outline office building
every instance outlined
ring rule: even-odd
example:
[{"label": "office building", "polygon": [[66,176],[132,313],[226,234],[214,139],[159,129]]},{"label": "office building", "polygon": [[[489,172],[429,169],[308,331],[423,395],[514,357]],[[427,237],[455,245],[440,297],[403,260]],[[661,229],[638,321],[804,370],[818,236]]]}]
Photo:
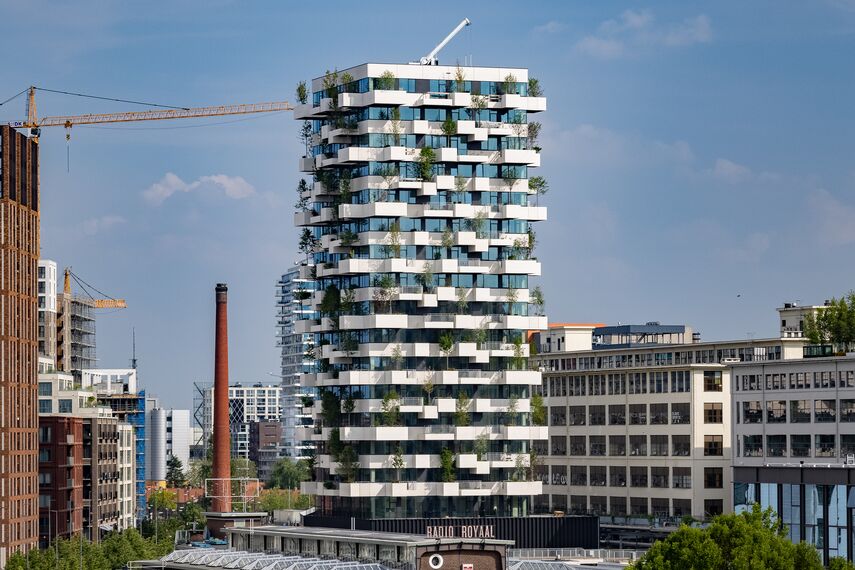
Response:
[{"label": "office building", "polygon": [[805,359],[775,362],[748,362],[731,365],[733,408],[733,486],[735,511],[739,512],[758,502],[763,509],[772,508],[781,518],[793,542],[806,541],[816,546],[826,564],[832,556],[855,559],[855,522],[852,515],[855,504],[855,353],[837,357],[811,357],[813,346],[805,346]]},{"label": "office building", "polygon": [[779,338],[701,343],[699,334],[682,325],[663,325],[653,322],[642,325],[601,326],[596,324],[554,325],[537,339],[541,353],[537,359],[544,370],[542,391],[549,428],[549,441],[541,443],[539,454],[544,458],[537,474],[544,483],[544,494],[536,499],[538,512],[557,511],[635,517],[646,522],[647,516],[703,519],[732,510],[731,475],[731,444],[730,362],[776,363],[783,359],[802,357],[803,338]]},{"label": "office building", "polygon": [[37,269],[39,250],[39,197],[38,146],[35,141],[20,134],[8,126],[0,126],[0,356],[0,389],[3,395],[3,405],[0,411],[0,464],[0,532],[0,568],[14,552],[26,552],[37,546],[38,537],[37,424],[36,396],[38,347],[38,318]]},{"label": "office building", "polygon": [[[281,421],[282,407],[282,386],[257,383],[252,385],[244,385],[240,383],[229,385],[229,403],[231,442],[231,456],[249,459],[250,451],[250,425],[255,422],[268,421],[277,422]],[[208,385],[201,389],[203,400],[201,406],[202,410],[204,441],[209,441],[213,430],[213,408],[214,386]]]},{"label": "office building", "polygon": [[79,417],[49,414],[39,416],[39,546],[46,549],[56,537],[69,538],[82,532],[83,524],[83,419]]},{"label": "office building", "polygon": [[185,470],[188,466],[190,457],[190,429],[189,410],[169,409],[155,407],[147,412],[147,424],[148,446],[146,457],[148,464],[146,479],[151,483],[161,483],[166,480],[167,470],[167,464],[170,458],[174,456],[180,460]]},{"label": "office building", "polygon": [[44,357],[52,361],[54,369],[56,366],[57,334],[57,266],[55,261],[40,259],[38,263],[38,350],[40,358]]},{"label": "office building", "polygon": [[294,459],[305,458],[314,447],[310,440],[297,440],[297,426],[312,427],[312,416],[304,411],[303,403],[305,399],[314,397],[313,391],[301,384],[301,374],[313,372],[314,360],[310,357],[313,350],[313,335],[305,332],[299,333],[295,332],[295,323],[299,320],[312,317],[313,311],[308,300],[314,288],[313,281],[301,278],[299,267],[294,267],[281,276],[276,289],[277,313],[277,345],[280,349],[280,367],[282,382],[282,455]]},{"label": "office building", "polygon": [[312,408],[316,427],[297,429],[318,446],[318,467],[314,481],[303,483],[303,492],[317,495],[319,512],[368,519],[444,516],[524,516],[532,513],[532,497],[541,493],[541,483],[529,479],[530,441],[546,438],[546,427],[531,426],[530,394],[541,382],[540,372],[527,369],[526,330],[545,328],[546,318],[535,314],[529,279],[540,274],[540,264],[533,256],[533,222],[546,220],[546,208],[535,205],[536,193],[528,181],[541,159],[529,127],[534,113],[546,109],[546,99],[528,94],[529,76],[527,69],[367,63],[311,80],[311,101],[295,109],[295,119],[309,122],[312,136],[299,168],[313,178],[304,194],[307,204],[294,215],[310,258],[299,277],[315,280],[311,317],[297,323],[296,333],[313,333],[317,371],[303,375],[301,384],[317,392]]}]

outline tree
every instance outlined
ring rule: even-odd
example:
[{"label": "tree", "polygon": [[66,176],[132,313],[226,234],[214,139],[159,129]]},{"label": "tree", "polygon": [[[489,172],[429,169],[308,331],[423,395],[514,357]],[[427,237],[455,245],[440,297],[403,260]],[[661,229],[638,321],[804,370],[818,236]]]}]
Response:
[{"label": "tree", "polygon": [[431,266],[430,262],[426,261],[423,266],[423,271],[416,275],[416,280],[418,284],[422,286],[425,291],[428,292],[432,291],[434,284],[434,275]]},{"label": "tree", "polygon": [[849,295],[831,299],[825,306],[821,307],[805,316],[803,329],[805,337],[813,344],[834,344],[837,351],[844,352],[851,348],[855,343],[855,291],[850,291]]},{"label": "tree", "polygon": [[332,318],[337,314],[340,308],[340,290],[334,285],[329,285],[326,289],[323,297],[318,309],[321,314]]},{"label": "tree", "polygon": [[157,513],[164,510],[173,511],[177,509],[177,496],[175,492],[165,489],[158,489],[151,494],[148,499],[148,504],[151,509]]},{"label": "tree", "polygon": [[480,434],[476,439],[473,446],[473,449],[476,455],[477,460],[482,460],[483,456],[487,454],[489,450],[489,436],[486,434]]},{"label": "tree", "polygon": [[474,118],[476,125],[476,127],[480,127],[481,122],[480,119],[482,113],[487,107],[488,101],[486,97],[482,95],[478,95],[472,94],[471,97],[470,108],[474,109],[473,110]]},{"label": "tree", "polygon": [[358,456],[352,445],[344,445],[338,455],[338,472],[344,481],[348,483],[351,483],[355,481],[359,469]]},{"label": "tree", "polygon": [[420,151],[419,155],[416,160],[417,173],[417,177],[425,181],[431,181],[433,178],[433,166],[436,159],[436,154],[432,147],[428,146],[424,146]]},{"label": "tree", "polygon": [[445,331],[439,335],[438,341],[439,345],[439,349],[446,357],[446,370],[450,369],[450,355],[453,350],[454,344],[454,337],[452,331]]},{"label": "tree", "polygon": [[403,455],[403,450],[400,444],[398,444],[395,449],[394,453],[393,453],[391,462],[392,468],[396,470],[396,478],[398,482],[401,478],[400,473],[405,466]]},{"label": "tree", "polygon": [[390,225],[388,234],[386,240],[386,249],[390,257],[399,258],[401,257],[402,246],[401,244],[402,240],[399,222],[396,220]]},{"label": "tree", "polygon": [[425,394],[425,404],[430,404],[432,398],[432,394],[435,389],[435,385],[433,381],[433,370],[428,370],[425,376],[425,378],[422,384],[422,390]]},{"label": "tree", "polygon": [[396,285],[394,277],[389,274],[384,274],[380,276],[375,276],[373,299],[377,306],[375,310],[378,313],[383,304],[387,305],[387,312],[392,313],[392,304],[395,295]]},{"label": "tree", "polygon": [[849,561],[842,557],[832,557],[829,561],[828,570],[855,570],[855,564]]},{"label": "tree", "polygon": [[454,86],[454,90],[459,93],[466,92],[465,77],[465,73],[463,69],[458,65],[455,72]]},{"label": "tree", "polygon": [[296,93],[296,98],[300,104],[307,104],[308,96],[308,92],[307,85],[306,81],[302,80],[297,84]]},{"label": "tree", "polygon": [[543,97],[543,92],[538,79],[534,78],[529,78],[528,83],[528,97]]},{"label": "tree", "polygon": [[391,138],[390,145],[400,146],[401,140],[401,120],[400,109],[397,107],[393,107],[390,116],[390,124]]},{"label": "tree", "polygon": [[401,424],[400,401],[400,397],[396,391],[393,389],[384,395],[381,404],[381,412],[382,422],[384,426],[397,426]]},{"label": "tree", "polygon": [[517,81],[516,77],[512,74],[508,74],[504,79],[502,86],[502,90],[503,94],[517,94]]},{"label": "tree", "polygon": [[380,77],[375,80],[375,88],[379,90],[395,90],[395,82],[396,78],[394,72],[387,70],[382,73]]},{"label": "tree", "polygon": [[315,252],[320,243],[309,228],[303,228],[299,242],[299,251],[305,254],[308,263],[310,255]]},{"label": "tree", "polygon": [[508,400],[508,405],[504,413],[504,420],[506,424],[511,426],[516,425],[516,421],[518,410],[518,398],[515,396],[511,396]]},{"label": "tree", "polygon": [[288,458],[281,458],[273,467],[268,484],[270,488],[289,489],[299,489],[301,481],[308,481],[310,477],[308,466],[304,460],[294,461]]},{"label": "tree", "polygon": [[183,464],[177,456],[173,455],[167,460],[167,465],[166,482],[168,487],[177,488],[186,486],[186,477],[183,470]]},{"label": "tree", "polygon": [[542,395],[538,394],[534,394],[531,399],[531,411],[532,423],[536,426],[545,426],[547,422],[547,414]]},{"label": "tree", "polygon": [[531,292],[531,304],[535,307],[537,315],[542,315],[545,302],[543,293],[540,286],[536,286]]},{"label": "tree", "polygon": [[304,212],[309,210],[309,197],[305,195],[309,190],[309,186],[305,179],[301,178],[298,183],[296,190],[298,198],[294,208],[298,210]]},{"label": "tree", "polygon": [[441,129],[446,138],[447,143],[446,146],[451,147],[451,137],[457,134],[457,123],[452,119],[450,111],[446,116],[446,118],[441,125]]},{"label": "tree", "polygon": [[188,470],[188,483],[191,487],[200,488],[204,488],[206,480],[212,478],[212,465],[210,459],[205,459],[203,460],[191,460]]},{"label": "tree", "polygon": [[756,503],[752,510],[737,514],[720,515],[713,520],[709,527],[702,529],[683,525],[666,539],[657,542],[631,567],[635,570],[710,570],[746,568],[764,568],[780,570],[821,570],[822,566],[816,549],[807,543],[793,544],[788,540],[786,529],[770,508],[763,512]]},{"label": "tree", "polygon": [[313,136],[311,123],[308,121],[304,121],[300,129],[299,134],[299,140],[303,143],[304,149],[304,157],[310,157],[311,153],[310,152],[312,137]]},{"label": "tree", "polygon": [[471,402],[471,400],[464,390],[460,390],[455,404],[454,421],[454,425],[460,427],[470,426],[471,422],[471,418],[469,410]]},{"label": "tree", "polygon": [[404,357],[402,349],[400,344],[398,344],[393,347],[391,358],[393,365],[396,370],[401,370],[404,361]]},{"label": "tree", "polygon": [[454,463],[454,454],[448,447],[443,447],[440,454],[441,466],[441,476],[443,482],[454,482],[456,479],[456,473]]},{"label": "tree", "polygon": [[529,148],[535,150],[536,152],[540,152],[541,148],[537,143],[542,127],[540,122],[533,121],[528,123],[527,131],[528,145]]},{"label": "tree", "polygon": [[529,177],[528,185],[530,190],[534,191],[536,195],[536,203],[539,204],[539,197],[546,194],[549,190],[549,186],[547,181],[544,177],[540,176],[535,176],[530,178]]}]

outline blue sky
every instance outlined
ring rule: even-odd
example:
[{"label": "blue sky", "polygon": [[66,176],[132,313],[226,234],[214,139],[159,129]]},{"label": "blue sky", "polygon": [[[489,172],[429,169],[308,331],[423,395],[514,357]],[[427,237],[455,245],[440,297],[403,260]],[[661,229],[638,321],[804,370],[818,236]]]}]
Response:
[{"label": "blue sky", "polygon": [[[295,84],[328,70],[371,61],[403,62],[425,55],[464,15],[474,23],[439,55],[444,64],[472,55],[476,65],[527,66],[545,87],[550,110],[542,116],[543,173],[550,181],[550,218],[538,231],[548,314],[553,321],[689,323],[709,339],[773,335],[776,329],[775,307],[785,300],[819,301],[855,287],[855,57],[855,1],[810,2],[489,2],[400,3],[176,2],[153,7],[147,2],[0,2],[0,20],[8,23],[0,40],[4,63],[0,100],[30,85],[183,106],[293,99]],[[296,123],[285,113],[251,120],[228,119],[74,129],[68,150],[61,129],[42,136],[42,253],[110,294],[127,298],[131,308],[99,319],[98,353],[103,366],[127,366],[132,327],[136,327],[142,382],[170,406],[190,407],[193,381],[212,377],[213,284],[230,283],[231,379],[268,382],[278,365],[274,334],[274,287],[277,277],[296,258],[292,212],[300,147]],[[119,111],[129,105],[39,94],[40,115]],[[21,118],[21,99],[0,107],[0,120]]]}]

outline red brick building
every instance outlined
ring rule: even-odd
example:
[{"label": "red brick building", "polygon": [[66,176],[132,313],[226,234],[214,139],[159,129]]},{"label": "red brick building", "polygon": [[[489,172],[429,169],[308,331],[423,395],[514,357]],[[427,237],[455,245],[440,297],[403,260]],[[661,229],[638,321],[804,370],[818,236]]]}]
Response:
[{"label": "red brick building", "polygon": [[39,420],[39,544],[43,548],[50,544],[56,536],[67,538],[80,533],[83,528],[83,431],[84,419],[65,415],[42,415]]},{"label": "red brick building", "polygon": [[36,547],[38,535],[37,428],[37,362],[38,346],[37,269],[39,250],[39,188],[37,143],[6,126],[0,126],[0,439],[0,516],[0,568],[13,552],[25,552]]}]

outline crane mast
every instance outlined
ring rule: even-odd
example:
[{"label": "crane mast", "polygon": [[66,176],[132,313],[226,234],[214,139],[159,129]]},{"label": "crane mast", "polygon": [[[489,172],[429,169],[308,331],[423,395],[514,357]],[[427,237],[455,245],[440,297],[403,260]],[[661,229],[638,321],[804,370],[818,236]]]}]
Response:
[{"label": "crane mast", "polygon": [[450,33],[429,53],[426,56],[422,57],[418,63],[422,65],[437,65],[438,63],[437,55],[461,30],[467,26],[471,25],[471,21],[467,18],[464,18],[451,33]]}]

